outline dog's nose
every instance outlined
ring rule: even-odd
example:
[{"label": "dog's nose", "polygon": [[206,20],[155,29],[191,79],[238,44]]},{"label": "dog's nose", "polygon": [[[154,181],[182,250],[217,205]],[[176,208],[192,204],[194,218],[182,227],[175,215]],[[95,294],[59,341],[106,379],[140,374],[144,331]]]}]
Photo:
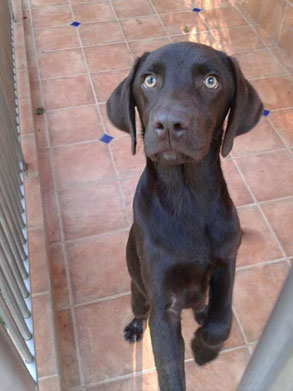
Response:
[{"label": "dog's nose", "polygon": [[187,122],[183,116],[170,112],[171,111],[165,112],[164,111],[156,114],[153,121],[153,128],[156,133],[161,137],[163,137],[169,133],[167,132],[173,133],[177,136],[181,135],[186,131],[188,126]]}]

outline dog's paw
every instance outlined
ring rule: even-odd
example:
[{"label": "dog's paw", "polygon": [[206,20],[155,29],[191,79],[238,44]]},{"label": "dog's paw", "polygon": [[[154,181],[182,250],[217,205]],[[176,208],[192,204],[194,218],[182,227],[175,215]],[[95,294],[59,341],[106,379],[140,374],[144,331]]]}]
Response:
[{"label": "dog's paw", "polygon": [[207,314],[207,306],[205,306],[205,308],[201,311],[194,311],[194,317],[197,323],[201,326],[203,325],[205,318]]},{"label": "dog's paw", "polygon": [[140,341],[142,338],[144,330],[143,323],[143,321],[144,320],[135,318],[125,327],[124,332],[124,338],[130,343],[132,343]]},{"label": "dog's paw", "polygon": [[199,365],[203,365],[213,360],[217,357],[222,346],[222,344],[216,345],[208,345],[204,340],[202,337],[201,329],[202,328],[198,329],[191,343],[191,347],[193,352],[195,362]]}]

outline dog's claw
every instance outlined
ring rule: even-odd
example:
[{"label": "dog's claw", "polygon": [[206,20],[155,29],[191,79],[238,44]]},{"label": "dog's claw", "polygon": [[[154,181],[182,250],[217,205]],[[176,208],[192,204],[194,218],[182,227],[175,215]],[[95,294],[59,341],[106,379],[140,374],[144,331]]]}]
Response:
[{"label": "dog's claw", "polygon": [[124,332],[124,338],[130,343],[139,342],[142,338],[144,329],[143,326],[143,321],[144,320],[135,318],[125,327]]}]

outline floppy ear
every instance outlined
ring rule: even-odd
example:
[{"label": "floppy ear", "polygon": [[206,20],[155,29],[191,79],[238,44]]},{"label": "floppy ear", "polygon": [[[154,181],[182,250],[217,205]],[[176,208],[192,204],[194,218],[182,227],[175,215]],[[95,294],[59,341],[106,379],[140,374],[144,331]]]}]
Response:
[{"label": "floppy ear", "polygon": [[134,156],[136,149],[136,136],[135,113],[135,107],[136,103],[133,94],[133,84],[135,76],[141,62],[141,60],[145,58],[148,53],[146,53],[141,57],[136,59],[132,69],[128,76],[120,83],[112,93],[110,97],[107,102],[107,113],[108,117],[115,127],[130,134],[131,138],[131,151]]},{"label": "floppy ear", "polygon": [[233,146],[234,137],[245,133],[251,130],[257,123],[263,111],[263,105],[257,93],[250,83],[245,78],[237,62],[234,58],[228,57],[233,75],[235,88],[235,92],[232,101],[229,114],[227,127],[225,133],[222,145],[222,156],[227,156],[231,150]]}]

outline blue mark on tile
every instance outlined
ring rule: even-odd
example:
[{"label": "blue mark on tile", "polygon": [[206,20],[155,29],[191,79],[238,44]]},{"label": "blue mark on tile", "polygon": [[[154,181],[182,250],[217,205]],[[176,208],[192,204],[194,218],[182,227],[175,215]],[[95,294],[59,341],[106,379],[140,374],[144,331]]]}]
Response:
[{"label": "blue mark on tile", "polygon": [[267,109],[263,110],[263,114],[264,116],[268,116],[270,112],[270,110],[265,110]]},{"label": "blue mark on tile", "polygon": [[108,144],[109,143],[112,141],[113,137],[105,134],[98,139],[103,142]]},{"label": "blue mark on tile", "polygon": [[80,24],[80,22],[74,21],[71,23],[71,26],[78,27]]},{"label": "blue mark on tile", "polygon": [[193,11],[198,13],[203,9],[197,8],[193,8],[192,12]]}]

